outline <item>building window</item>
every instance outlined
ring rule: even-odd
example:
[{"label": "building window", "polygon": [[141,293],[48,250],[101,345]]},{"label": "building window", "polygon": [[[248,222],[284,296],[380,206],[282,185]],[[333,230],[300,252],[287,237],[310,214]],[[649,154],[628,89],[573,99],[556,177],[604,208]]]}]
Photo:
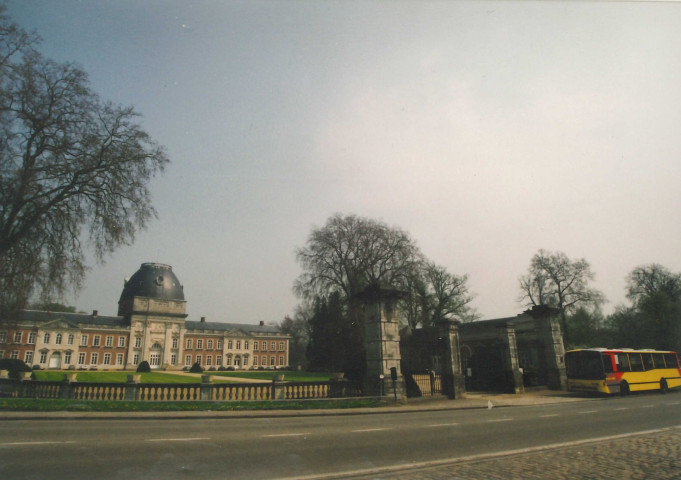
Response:
[{"label": "building window", "polygon": [[230,351],[233,347],[233,342],[232,340],[228,340],[228,349],[230,349]]},{"label": "building window", "polygon": [[105,353],[103,357],[103,364],[105,365],[109,365],[111,360],[111,354],[109,353]]},{"label": "building window", "polygon": [[177,349],[178,348],[179,340],[178,338],[173,338],[172,341],[172,347],[173,349]]},{"label": "building window", "polygon": [[72,355],[70,351],[66,351],[64,355],[64,363],[66,364],[70,364],[71,362],[71,357]]},{"label": "building window", "polygon": [[236,349],[239,350],[241,349],[241,340],[237,340],[236,343]]},{"label": "building window", "polygon": [[190,366],[191,364],[191,355],[186,355],[185,358],[185,364],[186,366]]},{"label": "building window", "polygon": [[270,366],[275,366],[275,357],[273,356],[271,357],[270,358]]},{"label": "building window", "polygon": [[105,341],[105,345],[108,347],[112,347],[113,345],[113,336],[107,336]]},{"label": "building window", "polygon": [[279,342],[279,351],[284,351],[285,349],[285,342]]},{"label": "building window", "polygon": [[126,341],[126,337],[122,336],[119,336],[118,342],[118,346],[121,347],[125,347]]},{"label": "building window", "polygon": [[267,343],[268,342],[264,341],[262,343],[262,351],[267,351]]},{"label": "building window", "polygon": [[177,354],[171,354],[171,362],[170,362],[173,366],[177,364]]},{"label": "building window", "polygon": [[141,347],[141,343],[142,341],[141,337],[136,337],[135,340],[135,348],[139,348]]},{"label": "building window", "polygon": [[284,356],[279,356],[279,365],[282,366],[284,365]]},{"label": "building window", "polygon": [[223,348],[223,342],[224,341],[221,340],[217,341],[217,346],[216,348],[220,350]]},{"label": "building window", "polygon": [[253,361],[253,366],[257,366],[258,364],[258,357],[256,356],[254,356]]},{"label": "building window", "polygon": [[152,366],[159,366],[160,364],[160,354],[154,353],[156,354],[150,354],[150,359],[149,364]]},{"label": "building window", "polygon": [[134,354],[133,357],[133,363],[134,365],[138,365],[139,363],[139,354]]},{"label": "building window", "polygon": [[88,336],[86,335],[81,335],[81,346],[86,346],[88,342]]},{"label": "building window", "polygon": [[[35,344],[36,340],[36,333],[34,332],[30,332],[28,336],[28,344]],[[1,340],[4,341],[4,339]]]},{"label": "building window", "polygon": [[74,336],[73,334],[69,334],[67,338],[67,342],[69,345],[73,345],[74,341]]},{"label": "building window", "polygon": [[249,342],[250,341],[246,340],[244,342],[244,349],[248,350],[249,348]]},{"label": "building window", "polygon": [[258,349],[259,351],[259,346],[258,341],[254,341],[253,344],[253,349],[257,351]]},{"label": "building window", "polygon": [[2,331],[0,331],[0,343],[5,343],[6,341],[6,332]]},{"label": "building window", "polygon": [[90,364],[92,365],[96,365],[98,362],[98,353],[94,352],[92,353],[91,354],[91,359]]},{"label": "building window", "polygon": [[226,363],[228,366],[232,365],[232,356],[230,355],[228,355],[226,359]]},{"label": "building window", "polygon": [[93,339],[93,346],[99,346],[100,344],[101,336],[99,335],[95,335]]},{"label": "building window", "polygon": [[220,355],[216,355],[215,360],[216,360],[216,364],[217,366],[221,366],[222,364],[222,356]]},{"label": "building window", "polygon": [[211,339],[207,340],[207,349],[213,349],[213,341],[214,340]]},{"label": "building window", "polygon": [[80,352],[78,356],[78,364],[80,365],[84,365],[85,363],[85,358],[86,354],[84,352]]},{"label": "building window", "polygon": [[40,359],[39,363],[44,364],[47,362],[47,353],[46,351],[42,351],[41,353],[40,351]]},{"label": "building window", "polygon": [[192,339],[187,339],[186,342],[186,348],[188,349],[192,349],[193,347],[193,343]]},{"label": "building window", "polygon": [[266,366],[267,364],[267,358],[266,356],[262,356],[261,359],[261,364],[262,366]]},{"label": "building window", "polygon": [[63,336],[61,333],[57,333],[55,339],[55,344],[59,345],[62,344],[62,340]]},{"label": "building window", "polygon": [[197,362],[200,366],[202,363],[202,357],[201,355],[197,355],[196,358],[196,364]]},{"label": "building window", "polygon": [[25,354],[24,362],[27,364],[31,364],[33,360],[33,351],[26,351]]},{"label": "building window", "polygon": [[197,349],[202,349],[203,347],[203,340],[201,339],[197,339]]},{"label": "building window", "polygon": [[211,366],[212,364],[212,355],[207,355],[206,360],[206,364],[207,366]]},{"label": "building window", "polygon": [[48,344],[50,343],[50,335],[49,333],[45,333],[43,339],[43,343]]},{"label": "building window", "polygon": [[243,359],[243,367],[248,366],[248,362],[249,360],[248,356],[245,356]]},{"label": "building window", "polygon": [[276,342],[272,341],[270,345],[270,349],[271,351],[275,351],[276,349]]},{"label": "building window", "polygon": [[14,337],[14,343],[21,343],[22,337],[22,332],[15,332]]},{"label": "building window", "polygon": [[118,353],[116,359],[116,365],[122,365],[123,363],[124,356],[122,353]]},{"label": "building window", "polygon": [[11,352],[10,357],[12,359],[18,359],[19,353],[19,351],[15,351],[17,350]]}]

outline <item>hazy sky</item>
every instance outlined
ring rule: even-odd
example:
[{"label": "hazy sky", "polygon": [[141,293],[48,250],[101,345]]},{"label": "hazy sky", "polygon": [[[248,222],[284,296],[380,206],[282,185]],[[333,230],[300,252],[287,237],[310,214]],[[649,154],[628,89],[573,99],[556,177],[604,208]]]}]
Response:
[{"label": "hazy sky", "polygon": [[681,268],[681,3],[380,1],[7,1],[9,15],[26,29],[36,29],[43,39],[42,53],[59,61],[75,61],[89,73],[93,89],[114,102],[134,105],[143,115],[143,127],[167,149],[172,165],[151,186],[159,216],[133,245],[121,249],[102,266],[94,264],[82,293],[66,301],[84,310],[115,315],[124,279],[149,260],[170,264],[183,285],[191,319],[246,323],[279,321],[298,305],[291,286],[300,272],[294,250],[304,245],[313,226],[321,226],[334,212],[375,218],[408,231],[426,256],[456,274],[468,274],[476,308],[485,319],[519,314],[518,279],[540,247],[588,260],[596,274],[594,285],[607,295],[606,313],[624,301],[625,276],[636,266],[657,261],[677,273]]}]

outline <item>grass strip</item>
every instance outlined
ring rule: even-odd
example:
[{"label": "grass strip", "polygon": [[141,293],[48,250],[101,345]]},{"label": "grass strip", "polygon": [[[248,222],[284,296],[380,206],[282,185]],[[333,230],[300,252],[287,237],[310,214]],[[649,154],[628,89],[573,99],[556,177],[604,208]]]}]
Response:
[{"label": "grass strip", "polygon": [[243,401],[221,402],[151,402],[129,401],[92,401],[57,399],[0,398],[0,411],[51,412],[63,411],[70,412],[121,412],[125,411],[154,412],[187,411],[225,411],[264,410],[305,410],[328,409],[373,408],[382,406],[386,403],[376,399],[340,399],[296,401]]}]

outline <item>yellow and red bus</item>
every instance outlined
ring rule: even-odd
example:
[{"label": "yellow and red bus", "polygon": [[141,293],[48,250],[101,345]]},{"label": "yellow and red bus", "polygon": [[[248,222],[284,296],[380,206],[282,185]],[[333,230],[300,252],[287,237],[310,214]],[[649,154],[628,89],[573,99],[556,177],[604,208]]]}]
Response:
[{"label": "yellow and red bus", "polygon": [[571,350],[565,354],[568,392],[588,392],[608,394],[626,394],[633,391],[658,390],[664,393],[671,388],[681,386],[681,368],[676,352],[647,349],[636,350],[632,349],[619,349],[592,348]]}]

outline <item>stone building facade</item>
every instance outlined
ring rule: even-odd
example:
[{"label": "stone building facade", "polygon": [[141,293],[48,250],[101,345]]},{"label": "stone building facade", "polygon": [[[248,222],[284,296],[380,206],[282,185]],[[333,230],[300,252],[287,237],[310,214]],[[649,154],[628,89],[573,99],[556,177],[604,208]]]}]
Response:
[{"label": "stone building facade", "polygon": [[260,324],[245,324],[209,322],[203,317],[198,321],[187,320],[186,303],[182,286],[169,265],[145,262],[125,283],[120,299],[117,316],[101,316],[96,310],[91,314],[82,314],[24,310],[0,323],[0,358],[14,358],[44,369],[69,369],[134,370],[141,361],[148,361],[152,369],[180,370],[197,363],[206,368],[230,368],[239,369],[262,368],[275,369],[288,367],[290,337],[281,333],[277,327]]}]

